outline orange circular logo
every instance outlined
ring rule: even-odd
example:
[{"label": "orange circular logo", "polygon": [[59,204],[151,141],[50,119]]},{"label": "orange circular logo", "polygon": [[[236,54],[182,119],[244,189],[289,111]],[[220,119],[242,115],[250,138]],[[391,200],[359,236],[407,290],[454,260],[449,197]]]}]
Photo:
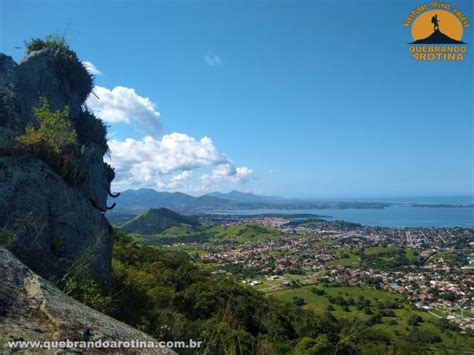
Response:
[{"label": "orange circular logo", "polygon": [[455,7],[448,3],[442,3],[433,1],[428,4],[423,4],[413,9],[405,18],[403,22],[403,27],[410,28],[413,41],[408,44],[408,50],[414,60],[421,61],[464,61],[464,57],[467,52],[467,47],[466,43],[462,41],[464,30],[470,27],[470,23],[467,17],[459,8]]},{"label": "orange circular logo", "polygon": [[433,35],[441,34],[436,37],[444,37],[440,35],[446,36],[455,41],[461,41],[463,33],[463,27],[458,18],[449,11],[441,10],[431,10],[423,13],[416,18],[412,26],[411,33],[414,41],[417,41],[426,39]]}]

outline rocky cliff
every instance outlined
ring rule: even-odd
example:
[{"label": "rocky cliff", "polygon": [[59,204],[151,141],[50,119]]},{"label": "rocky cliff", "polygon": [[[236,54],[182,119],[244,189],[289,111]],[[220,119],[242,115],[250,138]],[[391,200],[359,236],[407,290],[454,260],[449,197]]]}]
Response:
[{"label": "rocky cliff", "polygon": [[[38,276],[25,266],[11,253],[0,246],[0,273],[1,277],[0,298],[0,349],[9,349],[8,342],[24,340],[29,341],[64,341],[68,339],[73,342],[89,341],[94,342],[100,341],[105,342],[117,341],[130,342],[134,340],[142,342],[154,342],[154,339],[141,332],[103,314],[89,308],[65,295],[51,283]],[[171,350],[160,348],[154,349],[142,349],[138,350],[128,349],[114,350],[118,353],[165,354],[175,354]],[[112,349],[94,349],[93,352],[89,348],[88,353],[103,353],[112,352]],[[60,349],[49,350],[36,350],[42,354],[56,354]],[[84,349],[78,348],[68,349],[68,354],[79,353]]]},{"label": "rocky cliff", "polygon": [[[27,46],[27,56],[18,64],[10,57],[0,53],[0,353],[30,353],[61,354],[82,353],[85,349],[21,350],[9,348],[8,341],[131,341],[154,342],[152,338],[143,333],[82,304],[64,294],[55,285],[63,285],[72,280],[77,284],[87,280],[107,284],[111,279],[113,231],[105,216],[108,196],[115,197],[109,190],[115,174],[113,168],[104,161],[104,155],[108,153],[105,124],[88,111],[85,101],[92,93],[93,79],[76,55],[63,40],[50,37],[50,41],[32,40]],[[121,349],[114,353],[174,354],[170,349]],[[89,349],[85,353],[114,352],[110,349]]]},{"label": "rocky cliff", "polygon": [[[79,265],[85,266],[87,272],[93,277],[106,280],[110,277],[111,265],[112,236],[109,224],[104,216],[107,206],[107,197],[110,192],[110,183],[113,178],[113,170],[102,160],[108,149],[105,125],[86,110],[85,101],[93,88],[92,78],[77,58],[57,49],[45,48],[32,51],[18,64],[10,57],[0,53],[0,243],[8,246],[18,258],[40,275],[50,280],[59,280]],[[31,154],[24,154],[16,149],[18,136],[23,133],[28,124],[39,125],[32,111],[41,98],[45,98],[52,110],[60,110],[68,107],[69,113],[68,118],[76,131],[81,153],[82,178],[73,184],[65,179],[43,159]]]}]

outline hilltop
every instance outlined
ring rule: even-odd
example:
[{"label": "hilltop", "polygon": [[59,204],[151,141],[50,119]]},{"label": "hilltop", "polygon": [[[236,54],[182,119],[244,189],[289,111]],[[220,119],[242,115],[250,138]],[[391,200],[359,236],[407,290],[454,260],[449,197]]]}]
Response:
[{"label": "hilltop", "polygon": [[198,224],[197,220],[191,217],[187,217],[166,208],[161,208],[157,209],[152,209],[140,214],[132,220],[121,225],[120,228],[123,232],[130,233],[137,233],[147,235],[151,235],[160,233],[172,227],[187,226],[197,226]]}]

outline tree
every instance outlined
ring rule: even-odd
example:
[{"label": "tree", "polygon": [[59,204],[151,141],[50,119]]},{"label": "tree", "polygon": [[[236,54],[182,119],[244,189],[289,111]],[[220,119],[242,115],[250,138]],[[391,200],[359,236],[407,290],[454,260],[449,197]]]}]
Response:
[{"label": "tree", "polygon": [[301,340],[297,345],[295,349],[295,355],[318,355],[331,354],[333,353],[332,349],[333,347],[326,334],[321,334],[315,339],[307,337],[301,339]]},{"label": "tree", "polygon": [[325,290],[323,289],[318,288],[314,287],[312,290],[313,293],[317,295],[321,296],[325,294]]},{"label": "tree", "polygon": [[413,315],[407,320],[407,324],[413,326],[418,326],[424,320],[418,315]]},{"label": "tree", "polygon": [[293,299],[293,303],[298,306],[302,306],[306,304],[305,300],[303,299],[305,298],[294,296]]}]

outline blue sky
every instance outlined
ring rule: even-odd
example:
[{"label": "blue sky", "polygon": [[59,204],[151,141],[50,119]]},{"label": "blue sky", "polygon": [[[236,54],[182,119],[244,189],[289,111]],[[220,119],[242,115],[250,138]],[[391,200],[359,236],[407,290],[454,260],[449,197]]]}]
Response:
[{"label": "blue sky", "polygon": [[[129,96],[139,105],[130,108],[130,117],[123,116],[120,123],[112,115],[109,122],[121,179],[116,188],[149,186],[165,190],[180,190],[196,194],[215,189],[224,190],[234,189],[294,197],[369,197],[473,194],[473,58],[470,45],[464,62],[417,62],[411,59],[407,50],[410,34],[402,25],[403,18],[422,1],[377,1],[49,1],[3,0],[1,4],[0,50],[20,60],[25,50],[14,48],[22,45],[24,40],[53,33],[64,33],[81,58],[94,64],[103,73],[95,78],[103,97]],[[473,21],[472,0],[449,2],[458,7]],[[96,114],[110,115],[113,108],[96,102]],[[466,29],[463,40],[473,44],[472,29]],[[135,148],[142,158],[127,156]],[[151,161],[136,162],[148,155]],[[142,139],[150,135],[149,145]],[[114,91],[119,86],[130,90]]]}]

